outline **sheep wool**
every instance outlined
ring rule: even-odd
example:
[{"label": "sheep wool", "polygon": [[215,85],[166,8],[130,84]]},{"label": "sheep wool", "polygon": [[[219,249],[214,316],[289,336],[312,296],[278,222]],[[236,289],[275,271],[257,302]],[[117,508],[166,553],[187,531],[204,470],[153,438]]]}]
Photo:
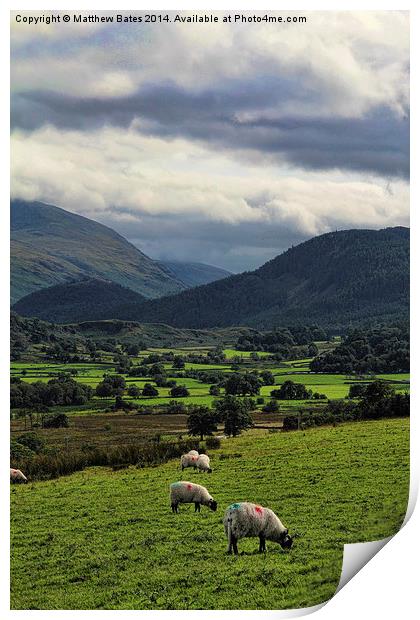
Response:
[{"label": "sheep wool", "polygon": [[25,483],[27,482],[27,478],[23,473],[21,470],[17,469],[10,468],[10,481],[13,483]]},{"label": "sheep wool", "polygon": [[217,503],[209,493],[205,487],[197,484],[186,481],[181,481],[170,484],[170,500],[172,511],[174,513],[178,512],[178,505],[181,503],[195,503],[195,512],[200,511],[200,506],[205,505],[214,511],[217,509]]},{"label": "sheep wool", "polygon": [[224,525],[225,533],[228,539],[228,553],[233,552],[238,555],[237,544],[238,539],[249,537],[259,537],[260,541],[260,552],[265,551],[265,541],[268,540],[279,543],[284,548],[290,548],[292,545],[292,539],[288,534],[288,530],[272,510],[249,502],[233,503],[228,507],[224,516]]},{"label": "sheep wool", "polygon": [[197,470],[197,463],[199,456],[197,452],[197,454],[193,453],[190,452],[181,456],[181,470],[183,471],[185,468],[192,467]]},{"label": "sheep wool", "polygon": [[200,454],[198,458],[197,463],[197,467],[200,472],[204,472],[211,473],[212,471],[211,467],[210,466],[210,458],[205,454]]}]

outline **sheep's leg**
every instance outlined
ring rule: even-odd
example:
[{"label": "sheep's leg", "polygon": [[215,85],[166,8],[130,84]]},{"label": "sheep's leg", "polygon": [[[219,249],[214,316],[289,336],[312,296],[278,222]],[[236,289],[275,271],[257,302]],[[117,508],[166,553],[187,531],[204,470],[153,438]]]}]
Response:
[{"label": "sheep's leg", "polygon": [[175,502],[171,504],[172,511],[173,513],[177,513],[178,511],[178,503]]},{"label": "sheep's leg", "polygon": [[259,547],[259,551],[260,553],[266,551],[266,547],[265,538],[263,534],[260,534],[259,537],[260,542]]},{"label": "sheep's leg", "polygon": [[196,511],[200,512],[201,509],[200,504],[199,502],[195,502],[195,512],[198,512]]},{"label": "sheep's leg", "polygon": [[237,540],[237,538],[236,537],[232,535],[231,538],[233,549],[235,555],[238,555]]}]

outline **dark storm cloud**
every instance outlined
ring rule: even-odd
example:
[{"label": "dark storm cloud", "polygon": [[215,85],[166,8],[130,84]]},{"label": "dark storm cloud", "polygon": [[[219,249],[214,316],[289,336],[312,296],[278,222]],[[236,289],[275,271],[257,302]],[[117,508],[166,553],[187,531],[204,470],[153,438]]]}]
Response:
[{"label": "dark storm cloud", "polygon": [[[117,98],[79,98],[48,92],[29,92],[15,95],[12,104],[12,126],[32,130],[49,123],[60,128],[90,130],[106,125],[127,127],[138,118],[141,133],[168,138],[177,137],[201,141],[219,148],[238,151],[247,151],[261,157],[266,157],[308,170],[321,170],[336,169],[374,173],[382,176],[409,178],[409,120],[397,116],[387,107],[377,107],[363,117],[357,118],[328,117],[274,113],[273,109],[281,108],[282,104],[295,98],[300,86],[294,79],[282,80],[266,77],[250,82],[237,82],[234,87],[192,93],[174,85],[150,86],[135,95]],[[308,93],[300,96],[302,105],[307,109],[310,102]],[[318,102],[314,94],[312,110],[316,111]]]}]

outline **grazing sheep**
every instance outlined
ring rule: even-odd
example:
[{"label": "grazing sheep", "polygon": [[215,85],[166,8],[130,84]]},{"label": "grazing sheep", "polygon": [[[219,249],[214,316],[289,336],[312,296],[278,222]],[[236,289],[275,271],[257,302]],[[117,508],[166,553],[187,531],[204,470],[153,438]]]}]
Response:
[{"label": "grazing sheep", "polygon": [[212,470],[210,466],[210,460],[207,454],[200,454],[198,458],[197,463],[197,467],[200,472],[203,472],[212,473]]},{"label": "grazing sheep", "polygon": [[196,450],[190,450],[188,453],[188,454],[193,455],[198,457],[199,456],[199,452]]},{"label": "grazing sheep", "polygon": [[195,512],[200,511],[200,505],[207,505],[212,511],[216,511],[217,507],[217,503],[211,496],[206,488],[200,485],[185,481],[181,481],[170,484],[170,499],[172,511],[173,513],[177,513],[179,503],[195,503]]},{"label": "grazing sheep", "polygon": [[230,504],[225,513],[224,522],[225,533],[228,539],[228,554],[233,552],[238,555],[237,542],[238,539],[246,537],[259,537],[260,540],[259,551],[263,553],[266,549],[265,543],[266,539],[278,543],[284,548],[290,549],[293,543],[292,539],[288,534],[288,530],[281,522],[272,510],[247,502]]},{"label": "grazing sheep", "polygon": [[13,483],[27,483],[28,481],[26,477],[22,472],[21,470],[17,469],[10,468],[10,482]]},{"label": "grazing sheep", "polygon": [[185,468],[192,467],[196,470],[197,468],[197,463],[199,456],[197,452],[197,454],[193,453],[188,453],[181,456],[181,470],[183,471]]}]

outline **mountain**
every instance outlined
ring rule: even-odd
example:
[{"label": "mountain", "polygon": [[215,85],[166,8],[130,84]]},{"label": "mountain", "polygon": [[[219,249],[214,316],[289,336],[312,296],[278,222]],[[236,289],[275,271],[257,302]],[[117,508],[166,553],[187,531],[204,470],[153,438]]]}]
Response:
[{"label": "mountain", "polygon": [[70,323],[78,321],[82,316],[84,321],[94,321],[108,319],[112,319],[122,303],[133,304],[141,304],[147,299],[132,290],[112,282],[96,278],[88,279],[60,284],[33,292],[18,301],[13,307],[15,312],[22,316],[36,317],[45,321],[53,321],[59,323]]},{"label": "mountain", "polygon": [[[379,230],[352,230],[329,233],[316,237],[288,250],[254,271],[236,275],[173,295],[140,303],[121,300],[113,318],[148,323],[163,323],[177,327],[198,329],[244,325],[262,329],[270,329],[280,325],[309,324],[317,323],[328,328],[340,329],[356,323],[394,320],[408,315],[409,303],[409,228],[398,227]],[[61,300],[49,306],[50,317],[57,313]]]},{"label": "mountain", "polygon": [[87,277],[101,278],[115,282],[149,298],[175,293],[186,288],[185,285],[113,230],[92,220],[69,212],[57,207],[39,202],[28,202],[14,199],[11,203],[11,291],[12,303],[32,292],[56,284]]},{"label": "mountain", "polygon": [[201,263],[189,262],[167,261],[158,261],[159,265],[173,277],[184,284],[188,288],[210,283],[230,276],[232,273],[225,270],[214,266]]},{"label": "mountain", "polygon": [[141,322],[156,321],[180,327],[201,328],[216,326],[247,325],[262,329],[297,323],[316,323],[326,326],[347,326],[353,322],[370,321],[374,319],[394,319],[408,314],[409,302],[409,228],[397,227],[380,230],[352,230],[329,233],[313,238],[288,250],[254,271],[240,274],[172,296],[148,302],[138,307],[128,306],[120,309],[120,317],[135,319]]}]

